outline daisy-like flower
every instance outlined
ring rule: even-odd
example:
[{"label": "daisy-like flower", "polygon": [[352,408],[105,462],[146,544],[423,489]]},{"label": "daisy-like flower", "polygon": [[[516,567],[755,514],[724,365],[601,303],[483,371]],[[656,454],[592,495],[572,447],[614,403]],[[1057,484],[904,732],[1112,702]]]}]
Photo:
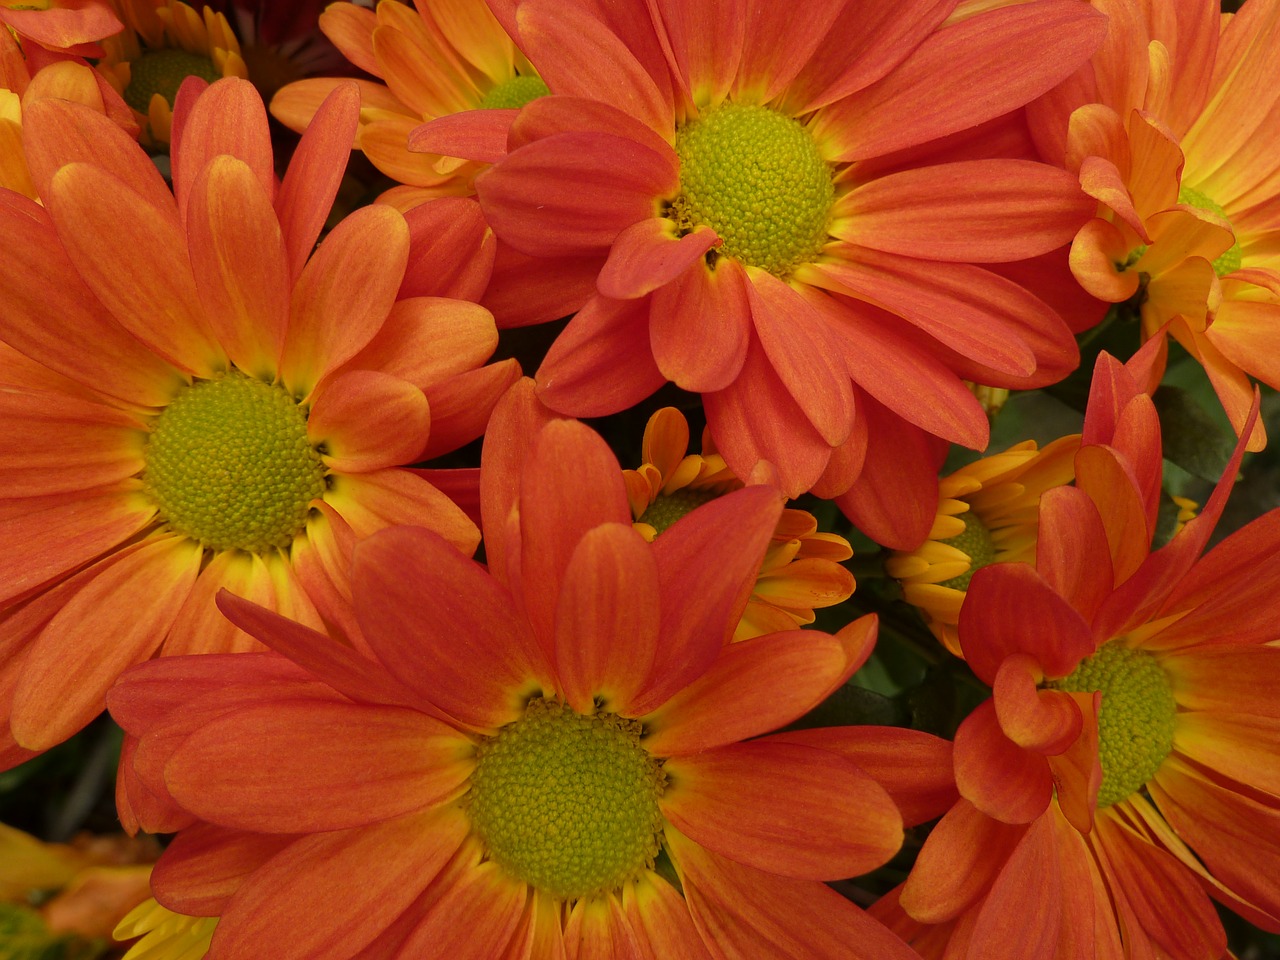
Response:
[{"label": "daisy-like flower", "polygon": [[[852,574],[839,563],[853,555],[848,541],[833,533],[818,532],[816,519],[808,511],[786,508],[779,519],[742,618],[735,630],[734,640],[791,629],[814,622],[814,608],[829,607],[850,598],[856,587]],[[643,464],[636,470],[624,470],[628,498],[636,529],[649,541],[694,509],[744,485],[727,467],[704,430],[702,455],[688,454],[689,434],[688,423],[679,411],[669,406],[654,413],[645,428],[642,449]]]},{"label": "daisy-like flower", "polygon": [[[649,545],[632,526],[619,465],[602,440],[579,422],[555,420],[526,435],[541,415],[504,400],[486,437],[482,471],[487,571],[430,531],[402,527],[375,534],[355,548],[350,594],[370,657],[241,599],[222,595],[223,611],[280,653],[164,659],[135,669],[111,692],[111,709],[137,743],[124,787],[170,825],[186,822],[156,868],[153,886],[159,902],[188,914],[219,915],[211,950],[223,957],[585,958],[842,956],[910,960],[908,948],[820,880],[857,874],[885,861],[900,844],[903,819],[889,793],[851,760],[859,745],[838,730],[825,750],[821,732],[761,737],[807,711],[845,680],[870,652],[876,621],[865,616],[834,635],[801,629],[728,643],[782,508],[776,489],[759,485],[732,492],[683,518]],[[934,774],[905,775],[893,757],[884,764],[905,809],[915,809]],[[884,743],[865,739],[869,763]]]},{"label": "daisy-like flower", "polygon": [[[1076,345],[1062,317],[1026,289],[986,265],[1033,258],[1066,244],[1093,208],[1065,172],[1023,158],[957,159],[940,139],[1010,112],[1072,72],[1101,41],[1105,21],[1085,4],[1050,0],[1008,5],[928,2],[870,12],[865,4],[835,0],[799,17],[783,5],[726,4],[711,18],[700,0],[616,4],[527,0],[512,15],[523,48],[556,94],[527,104],[510,128],[507,155],[475,179],[480,202],[499,239],[558,270],[560,260],[601,262],[594,294],[558,338],[536,374],[542,401],[573,416],[608,414],[635,404],[669,380],[702,396],[715,445],[739,477],[765,459],[776,467],[784,493],[834,496],[861,529],[890,546],[914,548],[930,529],[939,462],[947,440],[980,449],[988,441],[987,419],[964,379],[1007,388],[1052,383],[1076,364]],[[486,127],[454,124],[432,140],[443,148],[452,129],[462,149]],[[1015,48],[1036,48],[1034,58],[1011,57]]]},{"label": "daisy-like flower", "polygon": [[103,55],[100,41],[121,31],[124,27],[106,0],[0,0],[0,27],[7,27],[16,36],[32,42],[50,51],[78,56],[95,57]]},{"label": "daisy-like flower", "polygon": [[[1100,202],[1100,215],[1083,227],[1072,245],[1071,266],[1079,281],[1098,298],[1114,302],[1138,299],[1144,339],[1164,327],[1203,365],[1236,431],[1241,431],[1252,401],[1251,377],[1280,387],[1280,349],[1274,332],[1280,320],[1280,165],[1269,143],[1280,101],[1273,53],[1280,42],[1280,3],[1250,0],[1238,14],[1223,16],[1214,0],[1191,0],[1165,10],[1109,0],[1098,0],[1093,5],[1109,15],[1109,37],[1100,54],[1075,77],[1030,109],[1031,127],[1046,157],[1078,173],[1083,189]],[[1261,420],[1250,439],[1250,450],[1266,445]]]},{"label": "daisy-like flower", "polygon": [[15,36],[6,30],[0,29],[0,188],[12,190],[38,200],[26,162],[22,140],[22,111],[24,105],[46,97],[74,100],[107,115],[132,136],[136,136],[138,128],[128,107],[110,85],[81,59],[55,58],[37,46],[29,45],[25,51]]},{"label": "daisy-like flower", "polygon": [[[493,117],[509,121],[515,109],[548,92],[544,83],[482,0],[419,0],[412,5],[391,0],[380,0],[375,12],[347,1],[330,4],[319,18],[320,29],[352,63],[383,82],[361,82],[362,104],[361,124],[356,144],[377,168],[403,185],[384,195],[384,200],[404,209],[439,196],[471,196],[473,175],[485,165],[450,157],[408,151],[408,133],[425,121],[475,109],[500,110]],[[291,129],[305,130],[320,103],[339,79],[311,78],[286,85],[271,102],[271,112]]]},{"label": "daisy-like flower", "polygon": [[471,301],[485,286],[463,254],[436,245],[444,225],[424,215],[411,224],[389,207],[364,208],[346,219],[312,252],[342,171],[359,104],[353,87],[336,91],[277,187],[263,102],[248,82],[225,79],[199,95],[196,80],[182,89],[173,161],[175,196],[142,149],[107,118],[79,104],[49,98],[31,104],[24,118],[27,162],[45,207],[0,190],[0,240],[10,259],[0,279],[0,433],[0,537],[13,546],[0,561],[0,766],[9,766],[68,737],[101,710],[104,692],[123,668],[157,653],[222,651],[257,646],[218,615],[212,598],[223,586],[317,626],[337,615],[351,542],[394,522],[426,525],[469,554],[480,539],[474,523],[427,480],[398,466],[434,456],[479,436],[495,401],[520,372],[514,362],[484,367],[498,337],[490,314]]},{"label": "daisy-like flower", "polygon": [[[413,6],[391,0],[381,0],[374,12],[347,1],[330,4],[320,18],[321,30],[356,67],[379,78],[381,82],[359,81],[362,100],[361,121],[355,144],[378,169],[401,184],[384,192],[379,199],[402,210],[442,197],[467,198],[464,206],[474,205],[474,176],[505,152],[507,129],[520,106],[549,92],[546,84],[482,0],[422,0]],[[491,239],[491,247],[476,254],[493,260],[492,280],[482,302],[493,313],[500,327],[514,327],[561,318],[575,311],[592,293],[599,264],[594,257],[566,261],[549,274],[544,262]],[[271,101],[272,114],[293,130],[304,130],[337,78],[311,78],[286,85]],[[465,120],[469,134],[464,147],[449,132],[444,155],[420,135],[425,121],[451,125],[459,116]]]},{"label": "daisy-like flower", "polygon": [[1024,441],[1003,452],[969,463],[940,481],[938,511],[927,540],[913,551],[895,551],[884,562],[887,573],[901,582],[904,600],[918,608],[931,632],[955,655],[961,655],[956,629],[968,585],[974,572],[993,562],[1034,562],[1037,537],[1039,499],[1046,490],[1069,483],[1073,477],[1073,458],[1079,444],[1079,435],[1059,439],[1039,450],[1034,440]]},{"label": "daisy-like flower", "polygon": [[114,938],[119,941],[137,940],[124,955],[123,960],[201,960],[208,952],[217,922],[217,917],[193,917],[175,913],[163,907],[153,898],[148,898],[122,919],[113,932]]},{"label": "daisy-like flower", "polygon": [[932,832],[895,904],[915,921],[947,928],[917,930],[917,946],[930,957],[1107,958],[1169,957],[1178,960],[1224,956],[1227,941],[1210,897],[1268,930],[1280,930],[1280,714],[1276,693],[1280,688],[1280,601],[1273,567],[1261,560],[1280,550],[1280,513],[1272,512],[1245,527],[1202,556],[1244,452],[1242,440],[1205,509],[1160,550],[1149,552],[1160,480],[1159,429],[1154,407],[1129,371],[1104,355],[1097,371],[1076,468],[1077,486],[1052,489],[1042,497],[1037,565],[999,563],[976,572],[960,619],[959,636],[968,662],[995,693],[957,731],[954,763],[961,799]]},{"label": "daisy-like flower", "polygon": [[248,71],[235,36],[224,15],[202,4],[200,10],[179,0],[114,0],[127,28],[104,44],[107,53],[98,66],[129,105],[142,129],[141,142],[150,146],[170,143],[174,101],[182,82],[190,75],[209,82],[228,77],[248,78]]}]

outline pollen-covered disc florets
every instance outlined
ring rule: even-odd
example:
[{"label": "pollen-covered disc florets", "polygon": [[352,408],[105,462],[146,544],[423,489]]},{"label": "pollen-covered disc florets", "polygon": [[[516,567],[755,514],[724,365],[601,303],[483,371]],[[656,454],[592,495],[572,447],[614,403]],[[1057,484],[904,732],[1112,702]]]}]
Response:
[{"label": "pollen-covered disc florets", "polygon": [[221,78],[222,74],[209,57],[176,48],[161,48],[147,51],[130,63],[130,80],[123,93],[123,98],[134,109],[147,114],[152,95],[160,93],[170,105],[174,102],[179,86],[189,76],[197,76],[211,83]]},{"label": "pollen-covered disc florets", "polygon": [[481,109],[517,109],[549,93],[549,89],[543,80],[535,75],[517,75],[496,85],[483,96],[479,105]]},{"label": "pollen-covered disc florets", "polygon": [[721,495],[715,490],[708,490],[683,488],[667,494],[659,494],[638,519],[639,522],[651,525],[657,534],[661,534],[673,524],[691,511]]},{"label": "pollen-covered disc florets", "polygon": [[552,895],[567,900],[614,890],[653,864],[660,847],[662,817],[658,804],[665,782],[661,764],[640,745],[640,723],[602,711],[589,715],[579,714],[558,701],[538,697],[529,703],[525,715],[480,744],[466,804],[471,820],[490,857],[511,874]]},{"label": "pollen-covered disc florets", "polygon": [[[1178,202],[1213,214],[1230,224],[1229,219],[1223,207],[1206,194],[1184,185],[1179,188]],[[1234,244],[1211,262],[1217,276],[1223,276],[1241,268],[1242,263],[1242,250],[1237,239]]]},{"label": "pollen-covered disc florets", "polygon": [[834,189],[831,170],[807,129],[794,119],[760,105],[727,103],[681,126],[676,135],[675,150],[680,162],[681,193],[671,204],[670,215],[686,232],[700,225],[710,226],[724,242],[719,252],[783,278],[797,267],[816,258],[827,240]]},{"label": "pollen-covered disc florets", "polygon": [[1099,758],[1103,775],[1097,803],[1101,809],[1131,796],[1152,778],[1172,748],[1176,704],[1167,675],[1155,657],[1145,650],[1130,646],[1121,638],[1106,643],[1092,656],[1084,660],[1070,676],[1048,684],[1057,689],[1075,692],[1102,692],[1099,719]]},{"label": "pollen-covered disc florets", "polygon": [[214,550],[237,549],[258,552],[287,547],[305,524],[310,502],[325,492],[325,465],[307,437],[305,412],[283,388],[234,372],[214,379],[199,381],[183,390],[154,421],[145,452],[144,485],[167,525]]},{"label": "pollen-covered disc florets", "polygon": [[972,510],[959,515],[958,519],[964,523],[965,531],[941,542],[954,547],[969,556],[969,567],[964,573],[942,582],[942,586],[958,590],[967,590],[974,572],[995,561],[997,550],[990,531],[980,518]]}]

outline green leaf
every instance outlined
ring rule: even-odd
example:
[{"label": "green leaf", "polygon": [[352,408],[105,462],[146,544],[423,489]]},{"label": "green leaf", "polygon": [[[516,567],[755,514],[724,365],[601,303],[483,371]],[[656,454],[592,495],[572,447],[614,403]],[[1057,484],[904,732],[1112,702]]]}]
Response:
[{"label": "green leaf", "polygon": [[1229,460],[1236,440],[1185,388],[1165,385],[1158,388],[1153,397],[1160,419],[1164,457],[1194,476],[1213,482],[1220,477]]}]

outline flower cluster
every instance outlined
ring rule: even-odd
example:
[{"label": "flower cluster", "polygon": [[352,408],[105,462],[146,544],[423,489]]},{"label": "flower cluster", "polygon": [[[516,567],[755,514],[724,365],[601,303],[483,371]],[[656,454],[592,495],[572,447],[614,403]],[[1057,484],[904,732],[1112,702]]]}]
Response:
[{"label": "flower cluster", "polygon": [[1268,475],[1267,422],[1280,384],[1280,0],[0,0],[0,955],[125,956],[127,960],[1214,960],[1256,949],[1280,929],[1280,516],[1234,485]]}]

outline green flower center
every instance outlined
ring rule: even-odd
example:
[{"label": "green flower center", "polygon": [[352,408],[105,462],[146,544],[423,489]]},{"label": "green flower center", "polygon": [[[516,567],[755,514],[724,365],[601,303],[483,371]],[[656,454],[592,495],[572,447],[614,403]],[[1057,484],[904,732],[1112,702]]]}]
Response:
[{"label": "green flower center", "polygon": [[971,510],[957,517],[966,524],[963,532],[942,542],[964,552],[970,559],[970,566],[967,571],[940,584],[942,586],[966,592],[975,571],[995,561],[996,549],[989,530],[977,515]]},{"label": "green flower center", "polygon": [[[1212,199],[1203,193],[1183,185],[1178,192],[1178,202],[1212,213],[1230,223],[1223,208]],[[1242,253],[1238,239],[1232,246],[1211,262],[1215,272],[1220,277],[1239,269],[1242,264]]]},{"label": "green flower center", "polygon": [[637,520],[653,526],[657,534],[661,534],[674,523],[694,509],[716,498],[719,494],[711,490],[695,490],[684,487],[669,494],[659,495]]},{"label": "green flower center", "polygon": [[1120,638],[1103,645],[1093,656],[1084,660],[1070,676],[1045,684],[1051,688],[1075,692],[1102,691],[1099,718],[1099,753],[1103,777],[1098,797],[1098,807],[1103,808],[1131,796],[1153,777],[1172,747],[1176,705],[1167,676],[1155,658],[1145,650],[1130,647]]},{"label": "green flower center", "polygon": [[283,388],[234,372],[211,380],[199,381],[182,391],[155,420],[146,448],[143,481],[163,520],[176,530],[215,550],[237,549],[258,552],[287,547],[305,525],[311,500],[324,495],[326,467],[307,439],[306,413]]},{"label": "green flower center", "polygon": [[806,128],[796,121],[764,106],[728,103],[679,127],[674,145],[680,164],[681,193],[671,204],[668,214],[686,233],[701,225],[710,226],[724,242],[718,252],[785,278],[798,266],[815,259],[828,239],[828,226],[834,195],[832,172]]},{"label": "green flower center", "polygon": [[509,724],[480,745],[467,802],[472,823],[492,859],[514,876],[558,898],[570,900],[614,890],[653,865],[660,848],[663,820],[658,803],[666,781],[660,763],[640,745],[640,723],[602,711],[589,715],[579,714],[558,701],[539,698],[530,701],[523,718]]},{"label": "green flower center", "polygon": [[130,63],[131,79],[123,94],[125,100],[134,110],[147,114],[152,94],[160,93],[172,108],[178,89],[184,79],[192,75],[200,77],[211,83],[219,79],[221,74],[209,58],[180,49],[162,48],[147,51]]},{"label": "green flower center", "polygon": [[496,85],[483,96],[478,106],[482,109],[517,109],[536,99],[549,94],[549,89],[539,76],[515,76]]}]

